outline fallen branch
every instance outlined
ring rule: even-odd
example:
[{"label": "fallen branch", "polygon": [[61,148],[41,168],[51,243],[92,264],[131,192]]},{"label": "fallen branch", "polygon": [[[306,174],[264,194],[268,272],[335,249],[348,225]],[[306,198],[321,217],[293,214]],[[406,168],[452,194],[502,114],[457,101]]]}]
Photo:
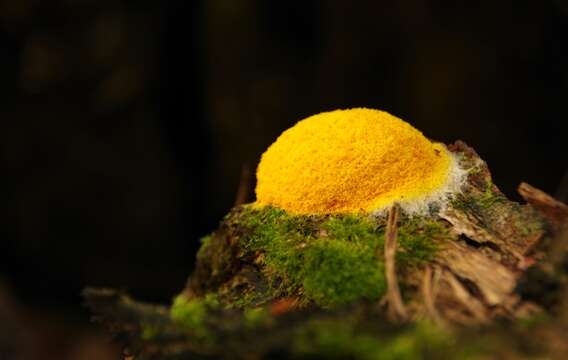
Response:
[{"label": "fallen branch", "polygon": [[555,225],[565,224],[568,220],[568,206],[540,190],[524,182],[519,185],[518,190],[519,194],[530,204],[544,214],[549,221]]}]

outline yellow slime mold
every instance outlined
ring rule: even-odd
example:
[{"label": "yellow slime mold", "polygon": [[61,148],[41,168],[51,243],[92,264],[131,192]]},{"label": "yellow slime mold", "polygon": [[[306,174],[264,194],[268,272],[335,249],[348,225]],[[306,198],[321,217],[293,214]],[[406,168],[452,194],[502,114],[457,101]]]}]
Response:
[{"label": "yellow slime mold", "polygon": [[460,176],[456,176],[457,163],[443,144],[431,142],[419,131],[404,121],[384,111],[361,108],[320,113],[304,119],[283,133],[263,154],[257,170],[256,205],[271,205],[296,214],[366,213],[380,210],[397,201],[409,212],[423,211],[432,202],[443,201],[449,192],[455,190]]}]

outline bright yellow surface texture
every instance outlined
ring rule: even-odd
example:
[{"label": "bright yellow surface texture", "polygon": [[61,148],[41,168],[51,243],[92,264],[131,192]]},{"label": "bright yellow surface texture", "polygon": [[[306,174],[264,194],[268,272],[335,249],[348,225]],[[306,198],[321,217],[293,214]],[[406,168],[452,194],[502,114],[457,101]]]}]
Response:
[{"label": "bright yellow surface texture", "polygon": [[399,118],[379,110],[357,108],[322,113],[306,118],[284,132],[263,154],[257,170],[257,182],[256,193],[258,205],[271,205],[298,214],[350,213],[369,212],[383,207],[395,201],[405,201],[423,198],[441,188],[446,183],[451,162],[450,157],[444,145],[430,142],[421,132]]}]

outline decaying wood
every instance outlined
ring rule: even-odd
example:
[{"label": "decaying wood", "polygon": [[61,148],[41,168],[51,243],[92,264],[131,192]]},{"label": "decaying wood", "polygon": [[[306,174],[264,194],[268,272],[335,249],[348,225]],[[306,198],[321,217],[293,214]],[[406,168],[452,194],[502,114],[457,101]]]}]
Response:
[{"label": "decaying wood", "polygon": [[444,271],[444,280],[448,282],[454,294],[456,299],[464,306],[465,306],[470,313],[472,317],[473,322],[487,322],[488,320],[487,311],[482,302],[477,298],[471,294],[471,293],[456,276],[452,272]]},{"label": "decaying wood", "polygon": [[[169,317],[169,309],[164,306],[143,303],[135,301],[125,294],[111,289],[101,289],[87,288],[82,292],[87,305],[96,314],[93,319],[104,324],[117,340],[127,345],[125,349],[125,358],[131,357],[132,353],[141,355],[134,357],[138,360],[161,360],[169,358],[168,354],[178,355],[183,353],[185,358],[196,359],[205,359],[214,358],[213,354],[217,353],[216,349],[204,346],[195,340],[195,336],[189,331],[176,325]],[[158,336],[154,337],[150,340],[145,333],[145,328],[159,332]]]},{"label": "decaying wood", "polygon": [[[537,270],[552,278],[550,286],[558,297],[568,294],[567,276],[558,275],[563,263],[568,257],[568,233],[561,229],[568,223],[568,207],[541,191],[525,183],[521,184],[519,192],[529,204],[523,205],[509,201],[493,183],[486,163],[466,144],[459,141],[449,147],[458,157],[462,167],[468,171],[468,178],[461,194],[457,195],[446,208],[435,215],[440,224],[449,229],[449,239],[437,240],[441,248],[434,261],[414,271],[397,272],[395,259],[397,240],[398,207],[392,206],[386,224],[384,249],[385,269],[388,290],[385,298],[392,318],[399,320],[416,319],[424,315],[438,324],[458,328],[474,324],[489,326],[497,319],[513,320],[548,310],[549,299],[540,301],[531,289],[541,281],[531,274]],[[186,331],[178,329],[168,317],[166,308],[138,304],[121,294],[89,290],[85,294],[90,307],[114,333],[122,334],[124,342],[141,354],[146,354],[140,359],[153,359],[152,354],[159,354],[165,359],[182,359],[189,355],[198,357],[217,356],[221,358],[231,349],[228,357],[259,358],[272,347],[282,349],[290,334],[279,327],[269,328],[262,335],[256,334],[260,342],[266,341],[268,349],[253,351],[246,337],[238,336],[224,340],[224,349],[200,348]],[[184,292],[191,299],[210,293],[237,293],[243,289],[260,292],[267,287],[259,259],[263,255],[244,256],[238,242],[243,230],[223,222],[200,257]],[[295,298],[276,298],[267,300],[274,316],[291,316],[294,326],[319,314],[318,309],[298,307]],[[142,321],[158,324],[164,336],[152,341],[142,339],[140,325]],[[362,305],[354,305],[361,306],[358,313],[368,314],[364,321],[374,321],[376,307],[368,308]],[[230,315],[225,314],[227,320],[218,319],[222,329],[226,329],[226,322],[239,321]],[[405,282],[404,293],[407,304],[403,303],[399,282]],[[172,351],[177,356],[167,357],[164,351]],[[300,321],[293,314],[303,312]],[[248,350],[252,357],[241,355]],[[321,229],[318,236],[327,236]],[[342,316],[339,310],[333,315]],[[568,324],[568,309],[565,314]]]},{"label": "decaying wood", "polygon": [[475,285],[479,292],[477,295],[482,301],[490,306],[497,306],[505,302],[505,300],[512,292],[516,283],[516,278],[512,271],[498,262],[484,255],[481,251],[471,248],[466,245],[459,243],[449,243],[437,261],[448,269],[452,273],[462,279],[466,280]]},{"label": "decaying wood", "polygon": [[451,223],[454,231],[472,241],[484,246],[487,256],[499,257],[498,261],[513,267],[524,267],[525,256],[542,238],[545,234],[545,230],[540,227],[544,222],[538,210],[529,205],[521,205],[508,200],[493,183],[489,169],[486,164],[473,149],[459,140],[449,148],[465,155],[462,159],[461,164],[470,174],[457,200],[449,207],[440,213],[440,217]]}]

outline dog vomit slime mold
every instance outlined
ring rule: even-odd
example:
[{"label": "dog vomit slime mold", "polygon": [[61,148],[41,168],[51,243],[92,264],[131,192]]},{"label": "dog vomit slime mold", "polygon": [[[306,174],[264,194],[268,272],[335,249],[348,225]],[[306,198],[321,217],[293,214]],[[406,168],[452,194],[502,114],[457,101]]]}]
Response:
[{"label": "dog vomit slime mold", "polygon": [[443,208],[451,195],[460,189],[465,173],[459,166],[454,154],[450,153],[443,144],[431,142],[419,131],[406,122],[384,111],[362,108],[325,112],[306,118],[282,133],[263,155],[257,170],[256,206],[274,206],[295,214],[378,213],[396,201],[407,214],[425,213],[433,204]]}]

